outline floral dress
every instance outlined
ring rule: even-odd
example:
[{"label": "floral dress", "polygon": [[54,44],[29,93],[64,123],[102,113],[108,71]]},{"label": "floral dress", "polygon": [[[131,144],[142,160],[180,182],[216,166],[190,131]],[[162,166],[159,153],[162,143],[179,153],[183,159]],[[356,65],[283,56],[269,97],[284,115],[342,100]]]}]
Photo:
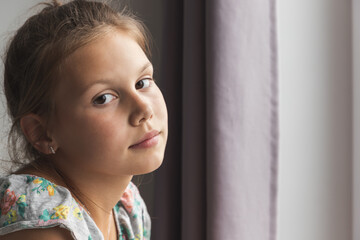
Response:
[{"label": "floral dress", "polygon": [[[14,175],[4,177],[0,177],[0,236],[13,232],[25,229],[34,229],[56,227],[61,227],[70,231],[74,239],[81,240],[104,240],[103,235],[87,212],[80,206],[72,196],[68,189],[57,185],[43,178],[31,175]],[[118,240],[150,240],[150,233],[151,221],[144,202],[141,197],[138,190],[134,184],[130,182],[122,197],[113,210],[115,216],[117,228],[119,234]]]}]

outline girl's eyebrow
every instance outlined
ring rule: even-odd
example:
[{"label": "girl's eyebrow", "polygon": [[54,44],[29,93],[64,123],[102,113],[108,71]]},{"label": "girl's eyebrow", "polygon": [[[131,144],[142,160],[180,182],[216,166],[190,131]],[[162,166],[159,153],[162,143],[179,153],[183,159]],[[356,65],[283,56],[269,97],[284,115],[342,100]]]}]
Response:
[{"label": "girl's eyebrow", "polygon": [[152,67],[153,67],[151,63],[152,62],[147,62],[141,69],[139,72],[140,74],[146,70],[147,68]]},{"label": "girl's eyebrow", "polygon": [[[84,91],[85,91],[93,86],[97,84],[109,84],[113,82],[111,79],[101,79],[97,80],[93,82],[86,86],[85,85]],[[147,62],[147,63],[143,65],[144,66],[140,68],[139,74],[143,73],[144,71],[150,67],[152,68],[154,66],[150,63],[152,62]]]}]

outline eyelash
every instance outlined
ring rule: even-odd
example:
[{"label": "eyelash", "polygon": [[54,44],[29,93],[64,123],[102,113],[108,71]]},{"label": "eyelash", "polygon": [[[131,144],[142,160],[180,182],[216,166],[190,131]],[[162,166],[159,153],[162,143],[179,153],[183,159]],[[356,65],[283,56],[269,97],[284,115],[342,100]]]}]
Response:
[{"label": "eyelash", "polygon": [[[119,98],[113,94],[109,93],[105,93],[97,97],[93,100],[93,104],[96,105],[103,105],[107,104],[113,100]],[[145,88],[147,88],[151,86],[151,81],[155,81],[154,80],[150,78],[145,78],[147,79],[142,79],[137,82],[136,81],[135,88],[138,89],[143,89],[145,85]],[[113,98],[107,101],[106,96],[110,96]],[[137,85],[142,82],[143,84],[144,85],[139,86]],[[104,102],[97,103],[98,100],[103,101],[104,99]],[[143,83],[145,80],[148,81],[147,84],[145,84]]]}]

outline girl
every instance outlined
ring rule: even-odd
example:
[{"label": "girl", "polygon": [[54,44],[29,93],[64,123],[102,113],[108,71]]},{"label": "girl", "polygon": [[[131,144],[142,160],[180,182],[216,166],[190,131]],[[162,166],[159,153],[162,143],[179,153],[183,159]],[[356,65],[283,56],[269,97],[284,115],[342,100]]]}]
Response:
[{"label": "girl", "polygon": [[74,0],[62,5],[55,0],[39,13],[28,19],[15,35],[7,49],[4,72],[4,87],[10,116],[13,122],[9,138],[12,149],[12,156],[15,160],[27,159],[28,163],[15,173],[0,179],[0,239],[18,239],[145,239],[150,239],[150,219],[143,201],[134,185],[130,182],[133,175],[149,173],[161,165],[167,138],[167,110],[161,93],[152,78],[153,70],[149,57],[148,39],[143,25],[128,13],[117,13],[104,3],[81,0]]}]

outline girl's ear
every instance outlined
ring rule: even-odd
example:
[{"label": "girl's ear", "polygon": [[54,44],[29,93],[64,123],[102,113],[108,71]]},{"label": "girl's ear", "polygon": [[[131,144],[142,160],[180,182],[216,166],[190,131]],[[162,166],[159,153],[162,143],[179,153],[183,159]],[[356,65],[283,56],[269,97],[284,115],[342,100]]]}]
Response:
[{"label": "girl's ear", "polygon": [[54,140],[50,137],[48,136],[46,127],[45,122],[41,117],[35,114],[29,114],[21,118],[20,122],[20,126],[26,138],[32,145],[36,150],[44,154],[49,154],[53,153],[51,149],[56,149],[57,147]]}]

